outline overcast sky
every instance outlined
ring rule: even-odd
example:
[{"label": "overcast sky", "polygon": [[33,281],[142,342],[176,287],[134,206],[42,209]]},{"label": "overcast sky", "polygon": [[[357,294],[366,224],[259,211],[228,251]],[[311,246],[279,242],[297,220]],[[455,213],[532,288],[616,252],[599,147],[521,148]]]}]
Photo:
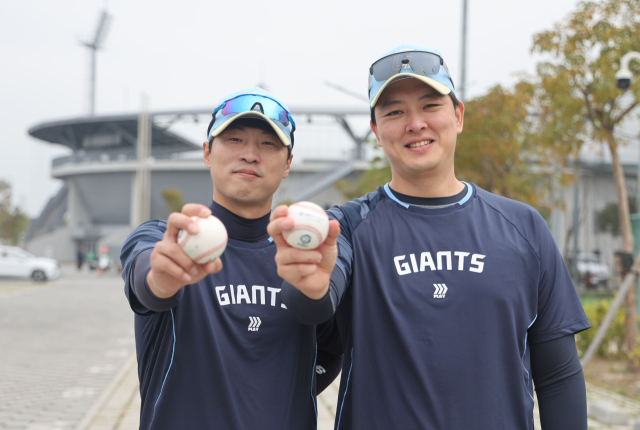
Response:
[{"label": "overcast sky", "polygon": [[[113,19],[103,51],[98,54],[97,115],[137,109],[142,91],[149,95],[151,110],[213,106],[223,94],[262,82],[290,105],[358,105],[358,101],[323,85],[326,80],[366,95],[368,67],[379,55],[404,42],[440,49],[456,82],[459,78],[462,1],[330,1],[314,2],[292,1],[209,1],[121,0],[4,1],[0,7],[0,123],[0,178],[10,180],[14,188],[14,200],[31,216],[37,216],[48,199],[62,184],[50,177],[51,159],[66,152],[64,147],[43,143],[27,135],[28,128],[41,122],[81,116],[87,113],[88,53],[78,42],[92,38],[100,11],[106,6]],[[495,84],[511,85],[517,72],[532,72],[536,58],[530,55],[532,36],[566,17],[576,6],[576,0],[539,0],[531,3],[520,0],[469,0],[467,97],[478,96]]]}]

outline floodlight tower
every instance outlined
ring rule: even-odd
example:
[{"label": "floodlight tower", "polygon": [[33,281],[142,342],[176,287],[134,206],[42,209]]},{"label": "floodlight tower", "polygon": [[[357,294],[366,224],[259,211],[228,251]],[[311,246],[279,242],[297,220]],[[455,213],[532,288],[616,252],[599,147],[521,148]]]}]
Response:
[{"label": "floodlight tower", "polygon": [[96,80],[96,52],[101,49],[105,40],[111,20],[111,17],[105,9],[101,13],[96,31],[93,40],[89,42],[81,42],[82,45],[90,49],[91,57],[90,87],[89,92],[89,107],[91,116],[95,115],[95,102]]},{"label": "floodlight tower", "polygon": [[467,56],[466,52],[467,44],[467,20],[468,2],[467,0],[463,0],[462,20],[461,51],[461,57],[460,78],[458,94],[460,100],[464,102],[466,101],[466,64]]}]

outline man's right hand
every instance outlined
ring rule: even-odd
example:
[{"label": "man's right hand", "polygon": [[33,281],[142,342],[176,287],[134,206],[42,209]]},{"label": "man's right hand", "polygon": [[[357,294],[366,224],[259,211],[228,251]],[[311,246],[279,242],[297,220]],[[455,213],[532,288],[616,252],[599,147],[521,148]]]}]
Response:
[{"label": "man's right hand", "polygon": [[288,218],[288,207],[283,205],[274,209],[271,215],[271,220],[267,230],[277,247],[277,252],[275,258],[279,276],[291,284],[308,297],[315,300],[323,298],[329,289],[331,274],[334,268],[338,254],[337,241],[340,231],[339,221],[333,220],[329,221],[329,231],[326,240],[317,248],[313,250],[304,250],[291,247],[285,240],[282,233],[292,228],[294,223],[292,218]]},{"label": "man's right hand", "polygon": [[150,258],[151,269],[147,276],[147,282],[153,294],[160,298],[168,298],[173,296],[184,286],[198,282],[208,275],[219,272],[223,267],[220,258],[205,264],[198,264],[191,259],[177,243],[177,237],[180,230],[185,228],[191,235],[199,233],[199,227],[190,217],[195,216],[205,218],[211,215],[211,211],[205,206],[198,204],[187,204],[182,209],[181,213],[173,213],[169,215],[167,222],[167,228],[161,241],[156,243]]}]

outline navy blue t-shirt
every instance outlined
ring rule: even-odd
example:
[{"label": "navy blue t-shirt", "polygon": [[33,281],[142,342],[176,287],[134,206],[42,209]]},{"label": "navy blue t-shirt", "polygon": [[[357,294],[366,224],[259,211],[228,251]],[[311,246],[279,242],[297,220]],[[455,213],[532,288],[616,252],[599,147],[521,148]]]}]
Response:
[{"label": "navy blue t-shirt", "polygon": [[420,429],[443,430],[492,429],[533,429],[533,390],[528,345],[558,338],[590,327],[562,258],[543,218],[527,205],[491,194],[472,184],[467,184],[467,194],[456,204],[439,208],[425,208],[408,205],[397,199],[387,185],[354,201],[328,211],[330,218],[340,221],[338,266],[345,277],[347,287],[335,315],[346,346],[335,429]]},{"label": "navy blue t-shirt", "polygon": [[154,246],[166,229],[166,221],[150,221],[140,226],[127,238],[123,247],[125,290],[135,313],[135,331],[141,395],[141,429],[265,429],[282,430],[315,429],[317,418],[315,392],[316,326],[303,325],[294,320],[280,300],[281,279],[278,275],[274,259],[277,247],[269,240],[253,243],[230,239],[222,257],[223,267],[221,272],[208,276],[198,283],[184,287],[176,305],[168,311],[155,313],[143,307],[131,289],[129,273],[133,262],[140,253]]}]

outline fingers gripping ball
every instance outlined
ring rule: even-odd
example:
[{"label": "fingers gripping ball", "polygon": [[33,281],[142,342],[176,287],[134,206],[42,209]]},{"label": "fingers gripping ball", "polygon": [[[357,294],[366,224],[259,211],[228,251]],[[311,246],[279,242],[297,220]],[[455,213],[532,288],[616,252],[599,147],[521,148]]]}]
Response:
[{"label": "fingers gripping ball", "polygon": [[178,236],[178,243],[183,249],[188,256],[198,264],[204,264],[212,261],[219,257],[224,251],[226,247],[228,237],[226,228],[218,218],[211,216],[204,218],[193,216],[192,219],[199,226],[200,230],[199,234],[191,235],[185,230],[180,230]]},{"label": "fingers gripping ball", "polygon": [[294,225],[292,229],[283,232],[283,236],[288,244],[293,247],[301,249],[314,249],[321,245],[327,237],[329,229],[329,220],[325,211],[319,206],[310,202],[299,202],[292,204],[289,208],[288,217],[293,219]]}]

